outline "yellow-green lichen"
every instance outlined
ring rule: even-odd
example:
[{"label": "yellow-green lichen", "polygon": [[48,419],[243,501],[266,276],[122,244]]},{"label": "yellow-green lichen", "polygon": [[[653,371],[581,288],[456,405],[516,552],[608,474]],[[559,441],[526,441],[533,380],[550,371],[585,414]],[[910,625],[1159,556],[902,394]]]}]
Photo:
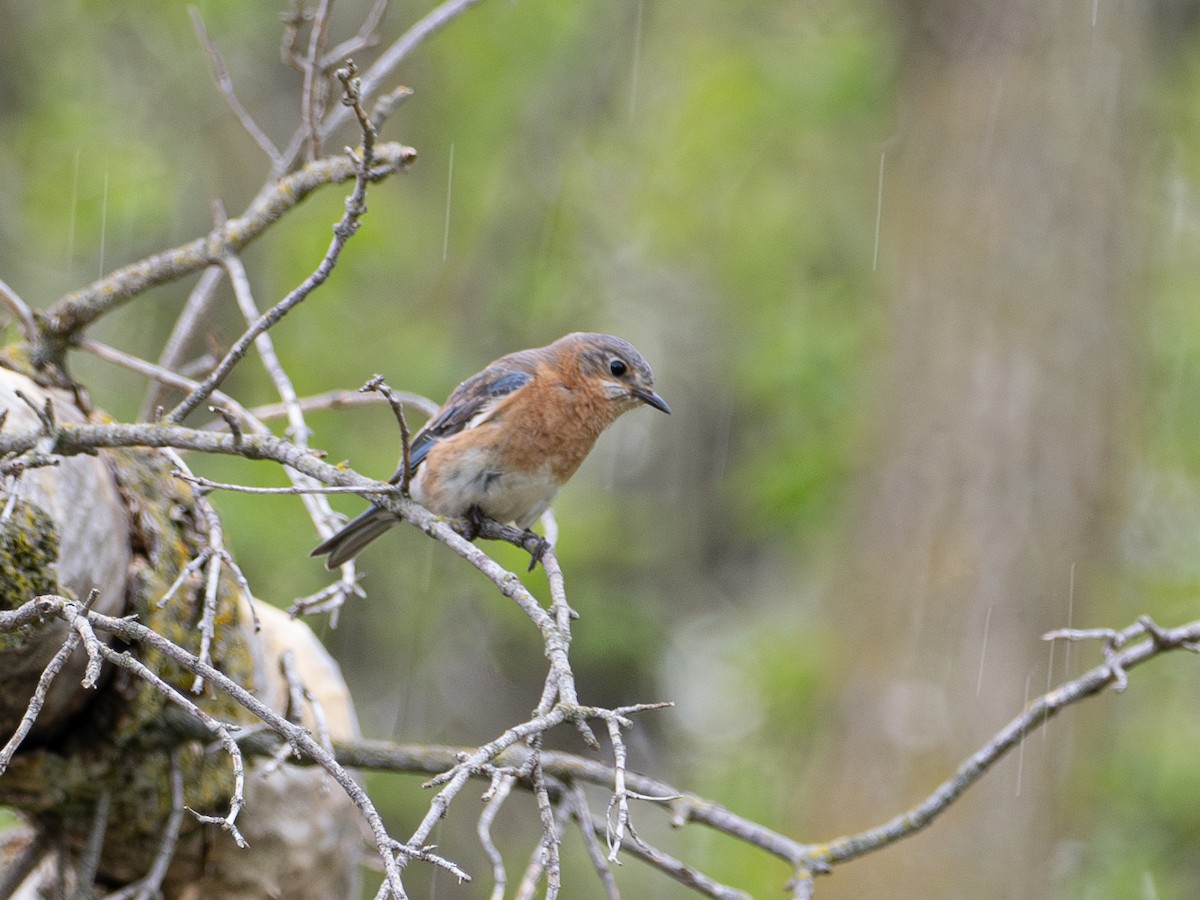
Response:
[{"label": "yellow-green lichen", "polygon": [[[48,737],[38,746],[23,747],[0,782],[0,802],[19,810],[40,828],[78,847],[88,838],[97,798],[107,793],[113,805],[101,874],[117,882],[142,876],[147,868],[170,808],[169,754],[177,750],[189,807],[224,815],[233,786],[229,757],[209,735],[197,741],[166,708],[172,702],[141,678],[106,665],[110,676],[69,728]],[[185,580],[166,603],[158,605],[186,566],[207,547],[206,531],[191,487],[173,476],[171,463],[158,451],[146,449],[101,450],[117,484],[126,509],[132,557],[126,584],[126,614],[194,655],[198,653],[205,581],[202,570]],[[61,592],[55,575],[59,544],[51,519],[35,506],[18,501],[0,528],[0,608],[20,604],[38,593]],[[256,683],[248,630],[239,621],[243,607],[236,582],[226,570],[220,579],[211,655],[213,665],[243,686]],[[225,694],[209,689],[198,697],[190,692],[196,676],[147,645],[116,643],[113,647],[131,655],[219,722],[249,722],[252,716]],[[206,842],[195,837],[201,827],[188,818],[180,844],[179,856],[201,862]],[[19,368],[10,348],[0,348],[0,366]],[[23,640],[20,634],[0,637],[0,653],[9,646],[3,642]]]},{"label": "yellow-green lichen", "polygon": [[38,507],[23,501],[17,501],[7,519],[0,523],[0,608],[13,609],[39,594],[57,592],[58,588],[56,565],[58,557],[58,537],[52,520],[48,514]]},{"label": "yellow-green lichen", "polygon": [[[171,475],[172,466],[160,453],[144,450],[110,451],[114,471],[131,516],[135,555],[129,579],[128,612],[136,614],[140,622],[195,655],[199,652],[204,583],[201,573],[193,573],[164,605],[158,605],[180,573],[203,549],[205,542],[190,486]],[[226,571],[220,581],[211,653],[214,664],[227,675],[242,684],[253,684],[253,656],[239,622],[238,585]],[[190,693],[196,676],[149,648],[139,648],[137,657],[166,681],[186,694],[221,721],[249,721],[249,714],[226,695],[207,691],[199,698]],[[123,705],[131,716],[122,720],[121,731],[130,739],[141,728],[154,729],[166,700],[139,681],[129,688],[140,696]]]},{"label": "yellow-green lichen", "polygon": [[[59,592],[56,565],[58,557],[58,538],[52,519],[41,508],[19,500],[14,505],[7,519],[0,523],[0,609],[14,609],[39,594]],[[18,633],[0,634],[0,652],[16,648],[24,643],[24,634]],[[0,504],[5,501],[0,494]]]}]

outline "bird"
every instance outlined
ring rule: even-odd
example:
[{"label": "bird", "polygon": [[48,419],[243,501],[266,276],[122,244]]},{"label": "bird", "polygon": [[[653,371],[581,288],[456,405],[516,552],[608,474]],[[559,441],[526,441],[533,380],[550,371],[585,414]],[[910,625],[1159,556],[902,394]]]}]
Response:
[{"label": "bird", "polygon": [[[471,520],[476,534],[484,517],[529,531],[594,446],[598,436],[622,414],[643,405],[671,414],[670,407],[656,391],[653,371],[643,356],[631,343],[614,335],[576,332],[543,347],[521,350],[501,357],[458,385],[437,413],[412,438],[409,449],[409,495],[436,515]],[[355,557],[362,549],[400,521],[396,514],[373,505],[311,551],[313,557],[326,556],[325,567],[332,570]],[[535,567],[547,545],[540,537],[529,569]],[[403,483],[404,460],[390,482]]]}]

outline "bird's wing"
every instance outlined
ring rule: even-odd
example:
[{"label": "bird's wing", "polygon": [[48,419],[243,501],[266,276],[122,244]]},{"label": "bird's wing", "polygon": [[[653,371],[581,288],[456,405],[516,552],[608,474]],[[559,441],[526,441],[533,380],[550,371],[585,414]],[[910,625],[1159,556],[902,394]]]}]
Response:
[{"label": "bird's wing", "polygon": [[[460,384],[446,401],[441,410],[414,437],[410,445],[410,467],[414,472],[437,441],[478,425],[489,418],[498,400],[519,390],[532,380],[537,358],[533,351],[522,351],[499,359],[480,372]],[[391,481],[398,482],[402,473],[398,470]]]}]

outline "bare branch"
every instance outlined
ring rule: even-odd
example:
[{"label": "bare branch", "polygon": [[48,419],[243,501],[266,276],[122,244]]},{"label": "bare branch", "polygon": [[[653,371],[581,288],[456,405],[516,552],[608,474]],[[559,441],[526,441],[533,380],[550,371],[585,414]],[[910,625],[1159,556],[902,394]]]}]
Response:
[{"label": "bare branch", "polygon": [[[328,772],[350,797],[371,827],[387,873],[387,885],[395,898],[405,896],[395,855],[398,845],[387,833],[385,825],[367,794],[339,763],[302,727],[290,722],[213,666],[202,663],[193,655],[151,629],[133,620],[111,617],[89,610],[86,614],[89,624],[98,631],[119,636],[124,642],[142,644],[165,656],[226,694]],[[106,660],[147,681],[218,737],[234,762],[235,790],[229,814],[216,820],[240,839],[233,822],[241,806],[242,754],[226,727],[198,708],[194,703],[131,656],[101,645]],[[14,610],[0,611],[0,632],[7,632],[50,616],[66,619],[77,612],[79,605],[62,597],[42,595]],[[420,858],[421,847],[413,851],[400,850],[407,857]],[[73,631],[68,640],[78,639]]]},{"label": "bare branch", "polygon": [[357,34],[335,46],[325,54],[320,63],[322,71],[327,71],[361,50],[375,46],[379,40],[376,30],[380,24],[391,0],[375,0]]},{"label": "bare branch", "polygon": [[[415,23],[399,38],[383,52],[362,76],[362,93],[364,97],[373,96],[379,89],[383,81],[390,77],[393,72],[416,48],[435,35],[457,18],[479,4],[483,0],[446,0]],[[322,136],[327,139],[335,129],[346,121],[345,110],[332,110],[322,126]]]},{"label": "bare branch", "polygon": [[177,750],[172,750],[169,757],[170,765],[169,776],[171,788],[171,812],[165,825],[160,843],[149,871],[141,880],[108,896],[104,900],[150,900],[157,895],[173,859],[185,812],[183,777]]},{"label": "bare branch", "polygon": [[580,833],[590,860],[606,892],[608,900],[620,900],[614,876],[593,829],[593,819],[591,815],[585,790],[582,784],[572,783],[567,791],[564,802],[568,804],[572,816],[580,827]]},{"label": "bare branch", "polygon": [[[41,349],[42,355],[53,361],[72,337],[102,315],[154,286],[175,280],[218,261],[223,254],[240,250],[260,235],[264,230],[321,186],[345,182],[360,175],[361,161],[344,157],[328,157],[312,163],[267,185],[242,216],[230,220],[205,236],[118,269],[86,287],[63,297],[48,311],[40,337],[50,345]],[[415,151],[402,145],[389,143],[376,146],[368,180],[378,181],[408,167],[416,157]]]},{"label": "bare branch", "polygon": [[220,90],[237,119],[266,155],[273,165],[278,165],[280,158],[279,150],[237,98],[233,84],[221,53],[211,40],[199,11],[195,6],[189,6],[189,13],[198,39],[208,53]]},{"label": "bare branch", "polygon": [[[305,413],[321,410],[336,410],[358,406],[373,405],[385,401],[383,397],[365,394],[360,391],[336,390],[298,399],[298,407]],[[394,396],[405,406],[413,407],[426,416],[435,415],[439,408],[438,404],[420,395],[401,391],[393,391]],[[265,421],[287,415],[288,409],[285,404],[279,403],[252,408],[251,412],[256,418]]]},{"label": "bare branch", "polygon": [[80,642],[80,635],[72,630],[62,646],[51,659],[44,669],[24,714],[15,732],[0,752],[0,774],[7,770],[13,756],[30,731],[42,709],[50,686]]},{"label": "bare branch", "polygon": [[[216,388],[243,357],[251,344],[325,281],[335,266],[347,241],[355,234],[366,211],[365,198],[368,183],[374,179],[375,147],[375,132],[362,109],[352,62],[337,73],[345,88],[344,102],[358,110],[362,131],[362,141],[356,163],[354,188],[346,201],[344,215],[334,227],[334,236],[325,254],[315,270],[296,288],[264,314],[236,341],[212,373],[164,419],[169,423],[179,423]],[[231,252],[227,248],[221,257],[227,259]]]},{"label": "bare branch", "polygon": [[[1137,665],[1171,649],[1195,650],[1200,644],[1200,621],[1167,630],[1144,618],[1128,629],[1057,633],[1049,637],[1075,638],[1098,637],[1106,641],[1106,662],[1036,699],[925,800],[885,823],[861,833],[817,844],[802,844],[735,815],[720,806],[625,770],[623,788],[618,782],[618,766],[602,766],[582,759],[542,752],[539,763],[544,776],[567,782],[577,779],[613,787],[615,797],[642,797],[672,810],[676,823],[700,822],[788,861],[797,874],[792,886],[794,896],[806,896],[814,877],[841,863],[900,840],[929,824],[1025,736],[1064,708],[1121,681]],[[616,725],[627,710],[602,711],[576,705],[568,661],[570,613],[555,556],[548,554],[546,567],[552,586],[553,605],[549,611],[542,608],[518,580],[454,531],[453,526],[401,497],[384,497],[380,500],[402,518],[445,543],[492,580],[502,594],[517,603],[542,634],[555,679],[542,700],[549,712],[505,732],[499,739],[472,751],[446,751],[438,762],[454,759],[449,768],[422,768],[442,772],[433,782],[445,787],[431,802],[429,813],[402,851],[405,860],[424,850],[430,830],[468,779],[489,773],[489,766],[528,763],[519,744],[564,722],[596,717]],[[63,422],[47,435],[44,428],[21,434],[0,434],[0,452],[21,453],[47,441],[55,453],[83,452],[105,446],[175,446],[277,461],[327,483],[386,490],[387,486],[323,462],[290,443],[267,435],[247,434],[237,442],[232,436],[177,427],[118,425],[74,425]],[[0,631],[34,622],[42,610],[24,608],[0,615]],[[621,847],[636,856],[648,853],[635,836]],[[110,631],[124,635],[131,624],[108,619]],[[354,758],[353,764],[364,767],[372,763]],[[150,641],[140,632],[129,639]],[[78,642],[78,632],[72,632],[67,641]],[[408,762],[414,768],[433,764]],[[93,627],[99,618],[89,613]]]},{"label": "bare branch", "polygon": [[321,153],[321,138],[318,126],[319,119],[324,113],[324,93],[327,86],[324,80],[324,73],[319,64],[325,46],[332,0],[320,0],[310,28],[308,51],[301,62],[303,73],[303,82],[301,102],[301,126],[308,135],[308,159],[316,159]]},{"label": "bare branch", "polygon": [[[560,862],[558,855],[558,844],[556,840],[552,853],[545,842],[547,835],[560,833],[570,815],[568,808],[560,804],[557,809],[547,806],[550,812],[549,829],[543,822],[543,839],[534,850],[514,894],[514,900],[534,900],[539,882],[545,877],[547,885],[545,895],[546,900],[556,900],[561,888]],[[543,793],[548,797],[549,791],[539,792],[535,786],[535,797]],[[561,794],[560,786],[555,785],[556,793]]]},{"label": "bare branch", "polygon": [[[626,845],[626,852],[657,869],[681,884],[705,896],[719,900],[751,900],[750,895],[715,880],[677,858],[658,849],[635,836],[635,840]],[[591,821],[591,828],[596,835],[602,835],[606,833],[608,826],[605,820],[593,817]]]},{"label": "bare branch", "polygon": [[282,62],[290,66],[298,72],[303,72],[303,65],[299,50],[300,29],[309,18],[305,13],[303,0],[290,0],[289,11],[281,16],[284,27],[281,38],[280,55]]},{"label": "bare branch", "polygon": [[95,803],[92,828],[87,842],[80,856],[80,860],[76,871],[76,889],[74,894],[75,900],[90,900],[93,896],[93,887],[100,863],[101,854],[108,825],[112,799],[111,790],[103,790]]},{"label": "bare branch", "polygon": [[558,895],[561,888],[560,829],[556,818],[555,809],[550,797],[540,757],[541,743],[541,734],[532,737],[529,742],[530,750],[530,777],[542,827],[542,836],[539,849],[539,867],[544,873],[546,881],[546,900],[554,900]]},{"label": "bare branch", "polygon": [[491,834],[492,825],[504,802],[509,795],[516,780],[515,776],[509,772],[493,772],[491,785],[484,796],[485,806],[478,819],[476,831],[481,844],[492,866],[493,882],[491,900],[503,900],[507,881],[507,874],[503,858],[495,844]]},{"label": "bare branch", "polygon": [[287,611],[292,617],[329,612],[336,613],[350,596],[361,597],[365,595],[354,579],[343,578],[311,595],[296,599]]},{"label": "bare branch", "polygon": [[339,494],[343,493],[364,494],[395,494],[396,488],[390,485],[378,488],[325,486],[303,487],[260,487],[215,481],[183,471],[176,471],[174,474],[182,480],[206,490],[223,490],[241,493],[265,495]]},{"label": "bare branch", "polygon": [[[379,90],[381,85],[412,52],[460,16],[479,4],[483,0],[446,0],[415,23],[399,38],[388,47],[368,69],[362,78],[361,94],[364,99],[374,96]],[[297,130],[289,144],[282,154],[282,164],[275,174],[279,174],[299,160],[307,139],[307,134],[303,127]],[[327,141],[336,130],[349,120],[349,111],[344,107],[334,107],[321,124],[319,135],[322,141]],[[379,120],[375,124],[377,128],[383,122]]]},{"label": "bare branch", "polygon": [[[234,779],[234,785],[228,813],[224,816],[212,816],[192,811],[194,817],[202,823],[217,824],[231,835],[239,847],[246,847],[247,843],[236,826],[236,819],[244,805],[244,767],[242,753],[227,726],[213,718],[143,663],[126,652],[118,652],[102,644],[101,650],[106,660],[119,668],[126,670],[147,683],[168,700],[177,705],[216,736],[230,757]],[[120,633],[126,627],[135,624],[128,620],[116,620],[90,612],[89,619],[93,626]],[[43,596],[32,602],[41,604],[45,612],[61,612],[69,602],[60,598]],[[158,638],[179,652],[191,656],[163,638]],[[217,671],[210,666],[198,666],[201,671]],[[112,627],[115,622],[119,630]],[[198,670],[197,677],[203,677]]]},{"label": "bare branch", "polygon": [[302,681],[296,668],[293,652],[289,650],[284,652],[280,658],[280,666],[288,687],[296,723],[301,725],[303,708],[306,704],[310,711],[316,727],[317,738],[324,749],[332,756],[333,750],[332,742],[323,706]]},{"label": "bare branch", "polygon": [[[813,876],[829,873],[833,866],[885,847],[927,826],[1025,737],[1067,706],[1121,683],[1118,675],[1172,649],[1196,652],[1200,645],[1200,619],[1172,629],[1161,628],[1146,616],[1124,631],[1104,630],[1052,632],[1046,639],[1100,639],[1123,646],[1102,664],[1034,700],[926,799],[881,825],[857,834],[817,844],[804,844],[733,813],[722,806],[643,775],[572,754],[540,751],[537,763],[545,776],[563,784],[585,782],[603,786],[616,785],[617,791],[671,809],[673,824],[699,823],[765,851],[791,864],[796,875],[788,886],[795,898],[811,897]],[[481,749],[471,751],[450,747],[414,747],[367,742],[337,746],[338,760],[358,768],[446,773],[435,780],[478,775]],[[651,864],[708,896],[727,898],[746,896],[711,880],[682,863],[650,847],[633,833],[633,840],[622,843],[622,850]],[[527,772],[531,751],[520,746],[520,738],[506,733],[503,747],[489,746],[490,759],[510,772]],[[612,838],[612,821],[588,816],[594,834]],[[629,710],[606,711],[590,709],[579,711],[612,722]],[[560,703],[551,713],[556,724],[567,717]],[[532,775],[524,775],[514,782],[532,790]],[[547,730],[526,722],[523,730],[538,734]],[[577,818],[586,811],[577,797],[573,802]]]},{"label": "bare branch", "polygon": [[0,279],[0,302],[15,318],[20,323],[23,337],[28,343],[36,340],[38,333],[37,325],[32,310],[7,283]]},{"label": "bare branch", "polygon": [[[824,845],[810,846],[806,854],[814,874],[821,874],[834,864],[852,859],[911,835],[928,825],[1029,733],[1044,725],[1065,707],[1098,693],[1110,685],[1119,686],[1128,670],[1166,651],[1177,649],[1191,649],[1200,639],[1200,620],[1166,631],[1155,626],[1150,638],[1120,651],[1099,666],[1037,698],[993,737],[988,743],[959,766],[953,776],[941,784],[930,796],[914,807],[879,826],[855,835],[839,838]],[[1126,631],[1132,632],[1136,629],[1147,632],[1145,625],[1140,622]],[[1062,632],[1047,634],[1046,639],[1056,639]]]},{"label": "bare branch", "polygon": [[410,434],[403,408],[403,401],[385,382],[382,375],[376,374],[358,390],[363,393],[379,393],[389,405],[397,422],[401,440],[401,458],[398,470],[398,484],[401,494],[407,496],[409,492],[409,482],[411,473]]},{"label": "bare branch", "polygon": [[401,85],[378,98],[373,108],[372,117],[373,126],[378,131],[401,103],[413,96],[414,92],[409,86]]},{"label": "bare branch", "polygon": [[[118,349],[89,338],[82,338],[75,344],[79,349],[89,352],[103,360],[154,379],[156,383],[184,390],[195,390],[199,384],[192,379],[176,373],[157,364],[133,356]],[[229,395],[219,391],[213,391],[212,399],[226,408],[236,412],[243,421],[248,422],[253,418],[253,414],[247,411]]]},{"label": "bare branch", "polygon": [[[173,324],[171,332],[159,356],[158,365],[161,369],[184,374],[183,367],[188,345],[195,338],[212,307],[216,288],[224,276],[224,269],[217,265],[209,265],[203,272],[192,289],[182,309]],[[146,421],[156,417],[157,408],[164,403],[162,385],[171,383],[161,379],[161,384],[157,384],[148,391],[139,415],[139,420]],[[181,389],[190,390],[195,385],[189,385]],[[221,227],[225,222],[219,222],[216,227]]]},{"label": "bare branch", "polygon": [[[228,566],[235,577],[243,594],[248,600],[252,595],[245,577],[224,547],[224,539],[220,520],[215,510],[205,497],[198,494],[193,498],[203,524],[206,543],[200,554],[181,571],[179,577],[159,603],[161,607],[177,588],[194,563],[197,568],[207,564],[207,575],[204,589],[201,620],[199,626],[201,636],[198,658],[202,664],[211,664],[211,648],[215,635],[215,625],[218,608],[220,577],[223,566]],[[174,449],[168,448],[164,451],[178,470],[190,474],[190,470]],[[200,694],[204,685],[203,678],[198,675],[192,687],[193,693]],[[258,630],[257,618],[254,629]],[[253,613],[253,604],[248,605]]]}]

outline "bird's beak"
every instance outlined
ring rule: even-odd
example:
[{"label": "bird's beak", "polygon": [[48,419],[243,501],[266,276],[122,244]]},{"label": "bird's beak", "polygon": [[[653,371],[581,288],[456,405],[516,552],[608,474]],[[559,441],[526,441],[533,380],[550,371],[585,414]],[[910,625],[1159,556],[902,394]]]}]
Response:
[{"label": "bird's beak", "polygon": [[631,389],[632,394],[645,403],[665,413],[670,414],[671,410],[665,400],[654,391],[646,388],[635,387]]}]

